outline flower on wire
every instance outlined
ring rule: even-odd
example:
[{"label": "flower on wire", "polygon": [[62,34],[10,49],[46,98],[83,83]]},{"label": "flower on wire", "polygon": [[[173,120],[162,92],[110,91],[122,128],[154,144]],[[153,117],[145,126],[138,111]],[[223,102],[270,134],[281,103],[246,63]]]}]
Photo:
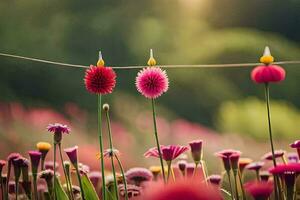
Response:
[{"label": "flower on wire", "polygon": [[269,181],[270,182],[261,181],[263,182],[253,181],[252,182],[248,182],[245,184],[244,185],[245,190],[252,196],[255,200],[268,199],[273,191],[273,183]]},{"label": "flower on wire", "polygon": [[251,73],[251,78],[254,82],[259,83],[268,83],[272,82],[275,83],[283,81],[285,78],[286,74],[285,70],[281,67],[277,65],[273,65],[272,63],[274,60],[273,56],[271,55],[269,47],[265,47],[264,54],[260,59],[260,62],[264,64],[265,65],[261,65],[254,68]]},{"label": "flower on wire", "polygon": [[84,80],[86,88],[90,93],[96,94],[100,94],[104,95],[112,93],[114,88],[115,88],[116,82],[116,74],[112,68],[111,67],[97,66],[90,65],[90,68],[86,70]]},{"label": "flower on wire", "polygon": [[[175,159],[183,153],[189,150],[189,148],[185,146],[175,145],[169,145],[167,146],[161,145],[161,149],[162,157],[164,160],[168,162],[173,160]],[[144,155],[146,157],[154,157],[159,158],[159,153],[157,147],[152,147],[154,148],[150,148]]]}]

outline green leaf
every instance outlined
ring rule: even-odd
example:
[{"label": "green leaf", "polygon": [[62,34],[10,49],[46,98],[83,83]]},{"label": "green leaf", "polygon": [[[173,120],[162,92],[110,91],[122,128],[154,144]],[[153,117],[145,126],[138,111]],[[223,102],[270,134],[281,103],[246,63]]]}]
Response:
[{"label": "green leaf", "polygon": [[69,199],[62,186],[58,178],[56,176],[55,179],[55,186],[54,190],[56,195],[56,198],[60,200],[69,200]]},{"label": "green leaf", "polygon": [[115,195],[112,194],[110,190],[106,187],[105,188],[106,192],[107,196],[106,194],[106,199],[104,200],[116,200],[116,199]]},{"label": "green leaf", "polygon": [[85,198],[85,199],[90,200],[99,200],[99,199],[94,187],[91,182],[87,175],[86,174],[81,178],[83,190]]}]

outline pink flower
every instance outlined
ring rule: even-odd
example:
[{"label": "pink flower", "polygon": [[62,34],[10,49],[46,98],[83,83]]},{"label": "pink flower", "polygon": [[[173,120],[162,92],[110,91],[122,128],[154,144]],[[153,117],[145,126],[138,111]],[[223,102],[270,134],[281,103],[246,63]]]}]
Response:
[{"label": "pink flower", "polygon": [[42,155],[43,154],[38,151],[29,151],[28,153],[30,157],[32,170],[33,174],[36,174],[37,172],[40,161]]},{"label": "pink flower", "polygon": [[[175,159],[180,155],[188,150],[189,150],[189,148],[185,146],[173,145],[165,146],[161,145],[161,149],[162,157],[165,161],[171,161]],[[155,147],[150,149],[143,155],[146,157],[155,157],[159,158],[159,153],[157,147]]]},{"label": "pink flower", "polygon": [[0,160],[0,173],[1,173],[3,168],[6,164],[6,161],[4,160]]},{"label": "pink flower", "polygon": [[145,168],[130,168],[125,174],[126,180],[127,178],[128,183],[138,185],[136,186],[140,186],[142,182],[147,181],[151,181],[153,177],[151,171]]},{"label": "pink flower", "polygon": [[294,143],[290,144],[291,149],[292,148],[296,148],[297,149],[298,157],[299,159],[300,157],[300,140],[296,140]]},{"label": "pink flower", "polygon": [[262,181],[264,182],[249,182],[245,184],[244,185],[245,190],[256,200],[267,200],[271,194],[273,190],[273,184],[272,182],[268,182]]},{"label": "pink flower", "polygon": [[102,94],[103,95],[112,93],[113,89],[115,88],[116,82],[116,74],[112,68],[110,67],[99,67],[91,65],[89,69],[86,70],[84,80],[86,88],[90,93],[98,94]]},{"label": "pink flower", "polygon": [[60,133],[60,134],[64,133],[69,134],[70,130],[71,132],[70,127],[69,129],[67,125],[63,125],[59,123],[54,123],[56,124],[49,124],[47,128],[48,131],[51,132],[56,133],[54,134]]},{"label": "pink flower", "polygon": [[255,162],[248,164],[246,167],[246,169],[251,170],[259,170],[263,167],[264,163],[265,162]]},{"label": "pink flower", "polygon": [[298,163],[299,162],[299,158],[297,153],[288,153],[287,156],[289,163]]},{"label": "pink flower", "polygon": [[202,149],[203,141],[201,140],[196,140],[189,142],[189,144],[191,149],[192,155],[192,156],[194,160],[196,163],[201,161],[199,160],[202,160]]},{"label": "pink flower", "polygon": [[79,165],[78,164],[78,160],[77,155],[78,146],[73,146],[75,147],[72,147],[64,149],[65,152],[69,158],[71,163],[75,166]]},{"label": "pink flower", "polygon": [[104,149],[103,156],[106,157],[111,157],[115,155],[119,156],[120,154],[119,150],[115,149],[106,149],[105,151]]},{"label": "pink flower", "polygon": [[170,183],[165,186],[164,186],[160,184],[154,184],[146,190],[146,194],[143,198],[143,200],[221,200],[222,198],[218,189],[214,187],[210,187],[204,184],[199,181],[189,179],[187,180],[183,180]]},{"label": "pink flower", "polygon": [[241,153],[242,152],[235,150],[231,149],[228,149],[220,151],[214,154],[222,159],[225,170],[228,171],[231,169],[230,158],[230,156],[234,155],[238,155],[238,157]]},{"label": "pink flower", "polygon": [[143,69],[142,69],[138,74],[136,78],[136,85],[137,89],[141,94],[147,98],[152,99],[154,99],[160,96],[164,93],[167,92],[169,85],[168,78],[165,70],[160,69],[162,68],[156,67],[148,67]]},{"label": "pink flower", "polygon": [[222,179],[220,175],[211,175],[207,177],[207,179],[210,183],[215,185],[220,186],[221,181]]},{"label": "pink flower", "polygon": [[[275,159],[277,158],[281,158],[285,153],[285,151],[283,150],[275,150],[274,155]],[[272,160],[273,158],[272,152],[269,152],[264,155],[262,157],[263,160]]]},{"label": "pink flower", "polygon": [[254,68],[251,73],[251,78],[254,82],[259,83],[265,83],[274,82],[274,83],[283,81],[285,79],[285,75],[286,75],[285,71],[282,67],[275,65],[262,65]]},{"label": "pink flower", "polygon": [[300,163],[287,163],[289,164],[284,165],[286,164],[277,165],[276,167],[272,167],[269,171],[271,174],[281,176],[284,180],[287,187],[294,187],[294,186],[296,179],[298,173],[299,175],[300,171]]}]

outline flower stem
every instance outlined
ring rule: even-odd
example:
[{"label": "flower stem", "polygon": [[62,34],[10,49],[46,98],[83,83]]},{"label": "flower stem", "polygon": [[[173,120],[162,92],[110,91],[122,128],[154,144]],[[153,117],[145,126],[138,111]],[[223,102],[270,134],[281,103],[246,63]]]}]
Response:
[{"label": "flower stem", "polygon": [[113,153],[114,155],[114,150],[112,137],[111,130],[110,120],[109,111],[107,110],[104,112],[106,113],[106,117],[108,129],[109,137],[109,143],[110,149],[112,153],[111,157],[110,155],[111,160],[112,172],[113,172],[114,184],[116,196],[117,200],[119,200],[118,187],[116,176],[115,168],[114,164],[114,160],[113,157],[114,159]]},{"label": "flower stem", "polygon": [[246,199],[244,188],[243,186],[242,175],[240,171],[238,172],[238,176],[241,188],[243,200],[247,200]]},{"label": "flower stem", "polygon": [[234,181],[235,185],[236,199],[239,200],[239,193],[238,189],[237,176],[238,170],[234,170],[233,175],[234,173]]},{"label": "flower stem", "polygon": [[100,155],[101,165],[102,183],[102,199],[105,200],[106,200],[106,190],[105,179],[104,164],[103,147],[102,124],[102,112],[101,114],[102,106],[102,98],[101,94],[98,94],[98,111],[97,109],[98,115],[98,135],[99,139]]},{"label": "flower stem", "polygon": [[80,174],[78,167],[78,165],[75,165],[77,166],[73,166],[75,167],[78,180],[80,186],[81,196],[82,200],[85,200],[85,197],[83,188],[81,179]]},{"label": "flower stem", "polygon": [[65,178],[67,189],[67,193],[68,191],[69,198],[74,199],[72,189],[72,185],[71,185],[67,176],[66,170],[64,164],[63,155],[62,157],[61,143],[58,144],[59,149],[59,153],[60,157],[63,170]]},{"label": "flower stem", "polygon": [[123,179],[123,181],[125,192],[125,200],[128,200],[128,196],[127,183],[123,167],[120,160],[116,154],[115,153],[115,157],[119,165],[119,169],[120,168]]},{"label": "flower stem", "polygon": [[157,147],[159,155],[160,163],[161,165],[163,178],[165,183],[166,183],[166,180],[164,166],[163,161],[162,154],[159,141],[157,129],[156,118],[155,104],[155,100],[153,98],[152,100],[152,109],[153,119],[154,131],[156,142]]},{"label": "flower stem", "polygon": [[228,169],[226,172],[227,174],[229,183],[231,195],[231,199],[234,200],[233,190],[231,181],[230,172]]},{"label": "flower stem", "polygon": [[171,173],[171,169],[172,171],[171,166],[171,161],[167,161],[168,172],[167,175],[167,183],[169,181],[169,177]]},{"label": "flower stem", "polygon": [[15,199],[18,200],[19,184],[19,180],[17,178],[15,181]]},{"label": "flower stem", "polygon": [[38,196],[37,185],[37,175],[35,175],[37,174],[33,175],[33,179],[34,193],[35,200],[38,200]]},{"label": "flower stem", "polygon": [[205,160],[201,160],[200,162],[202,170],[202,171],[204,178],[205,183],[208,184],[207,181],[207,175],[208,173],[206,165],[204,161]]},{"label": "flower stem", "polygon": [[53,192],[54,200],[56,200],[56,180],[55,182],[56,174],[56,143],[54,140],[54,146],[53,144],[54,148],[54,165],[53,169],[54,173],[54,177]]}]

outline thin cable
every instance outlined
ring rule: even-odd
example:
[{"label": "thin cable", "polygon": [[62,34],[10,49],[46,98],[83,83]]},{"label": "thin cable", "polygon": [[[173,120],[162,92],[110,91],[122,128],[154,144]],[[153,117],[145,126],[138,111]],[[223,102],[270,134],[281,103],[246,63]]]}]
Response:
[{"label": "thin cable", "polygon": [[[234,63],[230,64],[201,64],[189,65],[191,64],[183,65],[159,65],[163,68],[214,68],[225,68],[246,67],[251,67],[262,64],[260,63]],[[89,68],[89,66],[83,65],[65,63],[52,61],[41,59],[34,58],[16,55],[3,53],[0,53],[0,56],[7,57],[15,58],[19,59],[28,60],[36,62],[58,65],[67,67],[82,68]],[[141,66],[137,65],[135,66],[115,66],[111,68],[116,69],[125,69],[140,69],[148,66]],[[277,62],[272,63],[274,64],[287,65],[296,64],[300,64],[300,61],[279,61]]]}]

